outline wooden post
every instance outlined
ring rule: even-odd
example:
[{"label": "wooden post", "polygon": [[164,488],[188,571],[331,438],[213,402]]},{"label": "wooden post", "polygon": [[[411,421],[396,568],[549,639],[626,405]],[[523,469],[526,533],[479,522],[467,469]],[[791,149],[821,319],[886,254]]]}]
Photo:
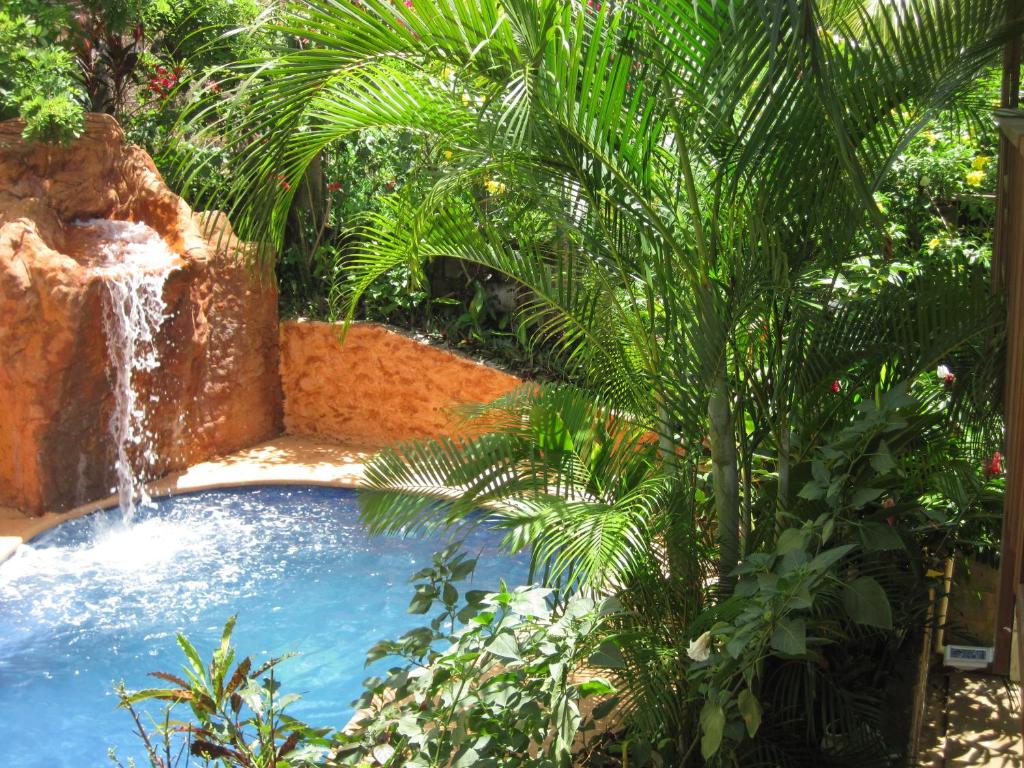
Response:
[{"label": "wooden post", "polygon": [[[1001,106],[996,118],[1001,132],[998,165],[998,178],[992,266],[992,289],[994,297],[1005,293],[1007,300],[1007,347],[1004,401],[1006,471],[1007,475],[1001,545],[1000,574],[994,634],[994,657],[991,670],[998,674],[1008,674],[1016,598],[1024,573],[1021,554],[1024,544],[1024,401],[1024,241],[1021,220],[1024,216],[1024,158],[1021,152],[1021,139],[1024,134],[1024,117],[1018,108],[1020,98],[1021,36],[1014,35],[1004,49]],[[1006,0],[1007,22],[1016,23],[1024,11],[1024,0]]]},{"label": "wooden post", "polygon": [[1011,141],[1011,151],[1007,153],[1006,164],[1001,157],[999,199],[997,203],[1005,209],[998,244],[1002,274],[1007,302],[1006,374],[1004,395],[1006,472],[1006,481],[1001,546],[1000,572],[994,635],[995,650],[992,671],[998,674],[1006,674],[1009,669],[1011,641],[1016,592],[1022,579],[1021,560],[1024,531],[1024,407],[1024,228],[1024,159],[1016,140],[1024,134],[1024,113],[1015,110],[1013,114],[1008,111],[1000,111],[997,119],[1004,136]]}]

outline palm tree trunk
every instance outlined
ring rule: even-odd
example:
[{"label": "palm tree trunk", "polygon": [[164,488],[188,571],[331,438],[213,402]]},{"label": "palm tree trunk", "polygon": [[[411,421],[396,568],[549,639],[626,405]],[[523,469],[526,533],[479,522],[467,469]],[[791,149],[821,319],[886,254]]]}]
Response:
[{"label": "palm tree trunk", "polygon": [[734,580],[729,574],[737,567],[739,555],[739,492],[738,459],[724,358],[720,369],[715,378],[708,406],[712,467],[712,476],[717,522],[717,535],[719,547],[719,582],[725,594],[731,592]]},{"label": "palm tree trunk", "polygon": [[778,485],[776,523],[780,531],[782,527],[782,513],[788,509],[789,505],[790,475],[790,429],[788,422],[784,420],[780,427],[778,441]]}]

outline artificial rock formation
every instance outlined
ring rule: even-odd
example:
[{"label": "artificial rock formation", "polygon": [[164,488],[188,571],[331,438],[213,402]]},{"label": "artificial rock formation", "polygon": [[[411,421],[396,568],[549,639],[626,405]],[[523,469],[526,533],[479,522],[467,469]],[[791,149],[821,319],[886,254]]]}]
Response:
[{"label": "artificial rock formation", "polygon": [[122,130],[110,116],[90,115],[84,136],[68,146],[30,145],[20,140],[21,123],[0,123],[0,502],[28,511],[61,510],[109,495],[114,484],[114,447],[108,430],[113,398],[102,319],[104,291],[100,278],[83,263],[82,254],[73,254],[67,224],[77,219],[104,218],[142,222],[155,229],[182,261],[168,276],[164,292],[169,314],[160,331],[160,370],[138,384],[148,405],[157,460],[150,472],[157,477],[214,455],[247,446],[280,432],[280,385],[277,369],[277,297],[272,275],[255,275],[244,262],[244,252],[223,218],[198,215],[166,187],[148,155],[138,147],[124,145]]},{"label": "artificial rock formation", "polygon": [[393,329],[371,323],[353,323],[343,338],[341,325],[320,322],[288,321],[281,323],[281,378],[284,395],[284,425],[289,434],[319,436],[367,448],[376,448],[407,439],[467,433],[455,415],[453,405],[493,401],[522,384],[520,378],[409,337]]}]

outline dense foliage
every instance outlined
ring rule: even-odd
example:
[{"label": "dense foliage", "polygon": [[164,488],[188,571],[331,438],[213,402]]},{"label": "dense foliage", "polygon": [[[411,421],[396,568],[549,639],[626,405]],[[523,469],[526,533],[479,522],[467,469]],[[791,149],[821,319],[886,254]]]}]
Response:
[{"label": "dense foliage", "polygon": [[[307,0],[287,5],[264,36],[267,52],[216,70],[218,92],[196,91],[187,113],[191,146],[171,169],[195,200],[222,204],[239,230],[280,261],[298,310],[357,317],[368,308],[420,324],[446,295],[443,279],[459,268],[472,297],[449,318],[483,336],[488,327],[557,356],[560,382],[528,387],[465,413],[477,437],[417,441],[382,451],[370,466],[360,500],[369,529],[385,533],[496,525],[510,550],[528,549],[552,603],[523,613],[511,592],[493,596],[464,633],[437,627],[382,648],[423,666],[371,684],[379,706],[354,738],[333,736],[331,746],[370,764],[446,765],[470,755],[504,764],[564,765],[571,736],[551,717],[581,695],[558,676],[586,660],[617,687],[615,731],[590,758],[654,765],[892,765],[906,746],[892,692],[916,652],[932,570],[956,550],[992,552],[1000,503],[1002,307],[989,278],[994,153],[991,69],[1006,33],[1003,4],[994,0],[801,0],[797,2],[474,0],[337,3]],[[525,666],[496,672],[495,664],[509,624],[519,650],[532,649]],[[496,712],[492,694],[522,703],[529,711]],[[531,745],[516,742],[506,717],[521,717]],[[498,282],[516,285],[503,302],[488,293]],[[598,616],[591,609],[611,598],[616,608]]]},{"label": "dense foliage", "polygon": [[[455,585],[471,574],[476,563],[453,548],[436,555],[433,565],[416,572],[410,614],[427,614],[436,603],[442,608],[427,626],[419,627],[394,640],[381,640],[368,651],[367,665],[389,658],[396,663],[383,678],[369,678],[354,720],[340,733],[314,729],[288,716],[286,710],[299,696],[282,694],[272,672],[283,659],[273,659],[254,669],[248,656],[235,665],[235,650],[230,644],[234,618],[225,627],[222,642],[207,666],[185,636],[177,638],[188,662],[182,676],[160,673],[155,676],[175,686],[130,692],[120,687],[121,706],[131,712],[152,768],[174,768],[195,758],[204,764],[219,762],[247,768],[324,765],[492,766],[565,766],[613,705],[615,688],[606,680],[585,673],[580,667],[599,650],[597,629],[616,608],[614,602],[575,596],[553,609],[547,602],[552,590],[525,586],[492,594],[472,589],[461,595]],[[155,731],[146,727],[141,704],[151,700],[168,702]],[[177,710],[187,703],[195,721],[178,721]]]}]

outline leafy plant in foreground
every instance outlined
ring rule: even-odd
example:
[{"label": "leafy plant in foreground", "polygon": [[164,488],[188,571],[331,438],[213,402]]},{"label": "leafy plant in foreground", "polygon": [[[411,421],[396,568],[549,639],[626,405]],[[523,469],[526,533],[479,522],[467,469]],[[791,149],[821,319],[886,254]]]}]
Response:
[{"label": "leafy plant in foreground", "polygon": [[[386,658],[398,662],[384,677],[369,678],[356,715],[342,732],[310,727],[284,713],[298,698],[295,694],[282,695],[273,671],[282,659],[273,659],[254,670],[248,656],[232,668],[236,653],[230,642],[234,619],[227,621],[220,645],[207,666],[185,637],[177,640],[187,660],[183,676],[153,673],[176,687],[129,692],[120,688],[121,705],[131,713],[152,768],[170,768],[196,760],[230,768],[307,768],[311,766],[530,766],[536,768],[569,766],[571,757],[615,703],[613,685],[587,665],[608,633],[601,630],[618,603],[576,596],[555,608],[550,607],[551,589],[537,587],[502,588],[495,594],[472,589],[460,596],[455,584],[471,574],[476,562],[451,547],[435,556],[433,565],[417,572],[409,613],[426,614],[437,604],[441,609],[426,626],[413,629],[397,639],[380,641],[368,653],[367,666]],[[168,704],[153,736],[145,726],[136,705],[152,699]],[[175,712],[186,704],[193,717],[177,720]]]},{"label": "leafy plant in foreground", "polygon": [[[155,688],[129,692],[121,685],[118,689],[121,707],[130,712],[152,768],[167,768],[190,764],[193,757],[204,765],[220,765],[235,768],[306,768],[320,764],[328,749],[330,729],[314,729],[286,714],[287,708],[300,698],[295,694],[282,694],[273,670],[285,659],[276,657],[256,666],[249,656],[235,664],[236,653],[230,641],[236,618],[232,616],[226,623],[219,646],[205,666],[199,653],[186,637],[179,634],[177,641],[186,659],[181,676],[157,671],[151,675],[172,684],[172,688]],[[154,735],[145,726],[136,705],[150,700],[165,702],[167,706]],[[186,705],[193,716],[185,720],[176,719],[176,711]]]}]

